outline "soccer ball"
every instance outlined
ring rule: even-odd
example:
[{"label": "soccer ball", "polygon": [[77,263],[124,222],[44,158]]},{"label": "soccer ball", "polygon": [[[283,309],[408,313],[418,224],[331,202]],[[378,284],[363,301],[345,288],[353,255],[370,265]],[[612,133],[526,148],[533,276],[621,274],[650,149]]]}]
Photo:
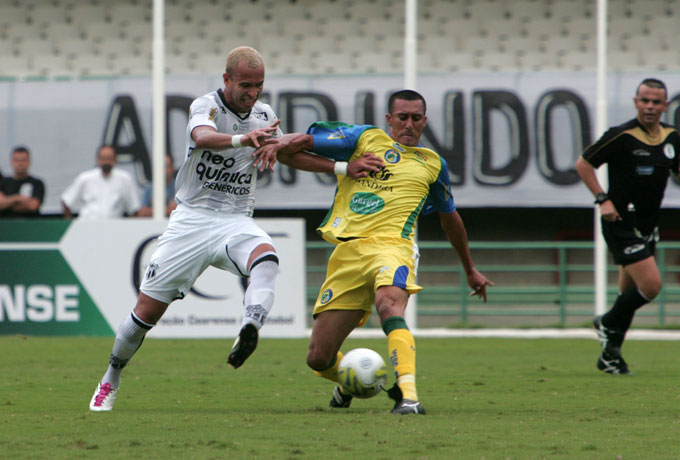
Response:
[{"label": "soccer ball", "polygon": [[369,398],[378,394],[386,384],[387,378],[387,369],[384,361],[378,353],[370,349],[364,348],[358,348],[350,351],[343,356],[338,369],[338,380],[344,392],[358,398]]}]

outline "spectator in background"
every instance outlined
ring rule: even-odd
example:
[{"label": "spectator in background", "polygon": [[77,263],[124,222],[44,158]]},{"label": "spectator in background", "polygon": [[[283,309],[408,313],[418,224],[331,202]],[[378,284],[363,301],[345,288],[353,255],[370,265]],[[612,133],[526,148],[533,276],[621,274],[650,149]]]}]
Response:
[{"label": "spectator in background", "polygon": [[30,161],[30,153],[26,147],[20,146],[12,150],[11,159],[11,164],[13,171],[13,176],[3,178],[0,175],[0,217],[16,217],[21,218],[36,217],[40,215],[39,209],[43,202],[45,193],[44,181],[29,175]]},{"label": "spectator in background", "polygon": [[[165,171],[166,175],[165,179],[166,183],[165,194],[165,214],[168,218],[171,213],[177,206],[175,199],[175,178],[176,172],[173,165],[172,158],[170,155],[165,155]],[[153,214],[153,206],[152,202],[153,192],[153,184],[149,184],[144,191],[142,199],[142,205],[137,215],[139,217],[151,217]]]},{"label": "spectator in background", "polygon": [[103,145],[98,149],[97,162],[97,167],[83,172],[77,176],[73,183],[67,188],[61,196],[64,217],[72,218],[76,212],[80,218],[92,220],[118,218],[135,215],[140,207],[139,198],[134,180],[128,172],[115,168],[116,160],[116,151],[112,145]]}]

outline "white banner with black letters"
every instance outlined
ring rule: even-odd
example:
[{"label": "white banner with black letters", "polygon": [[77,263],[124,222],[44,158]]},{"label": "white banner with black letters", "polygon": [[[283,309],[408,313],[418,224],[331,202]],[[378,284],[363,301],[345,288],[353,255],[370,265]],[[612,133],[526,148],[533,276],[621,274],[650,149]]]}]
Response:
[{"label": "white banner with black letters", "polygon": [[[587,72],[545,73],[463,73],[421,76],[417,83],[427,102],[428,126],[422,143],[433,148],[448,161],[456,202],[459,207],[589,207],[593,201],[572,167],[583,149],[603,133],[595,133],[596,74]],[[43,213],[60,213],[60,195],[78,173],[94,165],[97,146],[105,142],[118,146],[120,166],[133,172],[141,190],[151,179],[151,78],[121,78],[108,80],[0,83],[0,150],[0,172],[10,175],[9,152],[14,145],[26,145],[32,153],[31,173],[47,183]],[[280,116],[284,132],[304,132],[310,123],[324,119],[383,126],[388,94],[402,88],[402,76],[372,76],[296,77],[268,76],[263,97]],[[276,172],[259,177],[256,207],[263,209],[324,208],[330,206],[335,185],[334,176],[301,172],[277,165]],[[607,81],[608,125],[616,125],[635,117],[632,98],[641,79],[650,76],[661,78],[668,86],[671,103],[664,120],[680,128],[680,72],[653,73],[611,73]],[[210,78],[192,77],[169,77],[166,83],[168,122],[167,148],[177,167],[183,159],[188,106],[194,98],[223,85],[219,75]],[[678,184],[669,183],[664,206],[680,207]]]}]

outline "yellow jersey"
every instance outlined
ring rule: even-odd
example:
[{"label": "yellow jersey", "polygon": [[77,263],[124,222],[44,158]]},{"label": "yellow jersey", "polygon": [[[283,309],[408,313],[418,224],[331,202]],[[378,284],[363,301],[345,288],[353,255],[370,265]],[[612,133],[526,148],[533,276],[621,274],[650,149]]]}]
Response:
[{"label": "yellow jersey", "polygon": [[306,133],[313,135],[314,145],[312,152],[337,161],[352,161],[369,152],[383,159],[384,164],[380,171],[371,173],[365,178],[353,179],[348,176],[339,176],[333,204],[327,215],[317,230],[324,239],[335,244],[352,239],[371,236],[387,236],[413,240],[418,215],[423,211],[429,212],[433,210],[449,213],[455,211],[447,163],[435,152],[422,146],[412,147],[405,146],[395,141],[384,131],[374,126],[366,125],[350,125],[339,122],[321,122],[312,124]]}]

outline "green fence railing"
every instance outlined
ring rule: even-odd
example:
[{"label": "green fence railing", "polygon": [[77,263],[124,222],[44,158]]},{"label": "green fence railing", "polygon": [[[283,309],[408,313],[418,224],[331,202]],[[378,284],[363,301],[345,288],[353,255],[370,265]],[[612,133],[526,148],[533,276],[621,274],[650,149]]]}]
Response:
[{"label": "green fence railing", "polygon": [[[469,290],[460,264],[448,242],[420,241],[419,246],[421,255],[418,282],[425,288],[418,296],[418,325],[484,325],[514,324],[518,326],[546,324],[562,326],[589,322],[594,313],[593,258],[593,242],[471,242],[470,246],[478,269],[496,283],[489,291],[488,302],[484,303],[469,295]],[[680,273],[680,242],[662,242],[657,247],[656,256],[664,285],[659,297],[639,311],[637,316],[646,318],[647,323],[663,325],[680,319],[680,285],[677,281]],[[311,311],[325,274],[326,262],[334,246],[324,242],[307,242],[307,254],[308,306]],[[607,290],[608,306],[612,304],[618,292],[617,281],[618,267],[610,262],[607,268],[609,281]]]}]

